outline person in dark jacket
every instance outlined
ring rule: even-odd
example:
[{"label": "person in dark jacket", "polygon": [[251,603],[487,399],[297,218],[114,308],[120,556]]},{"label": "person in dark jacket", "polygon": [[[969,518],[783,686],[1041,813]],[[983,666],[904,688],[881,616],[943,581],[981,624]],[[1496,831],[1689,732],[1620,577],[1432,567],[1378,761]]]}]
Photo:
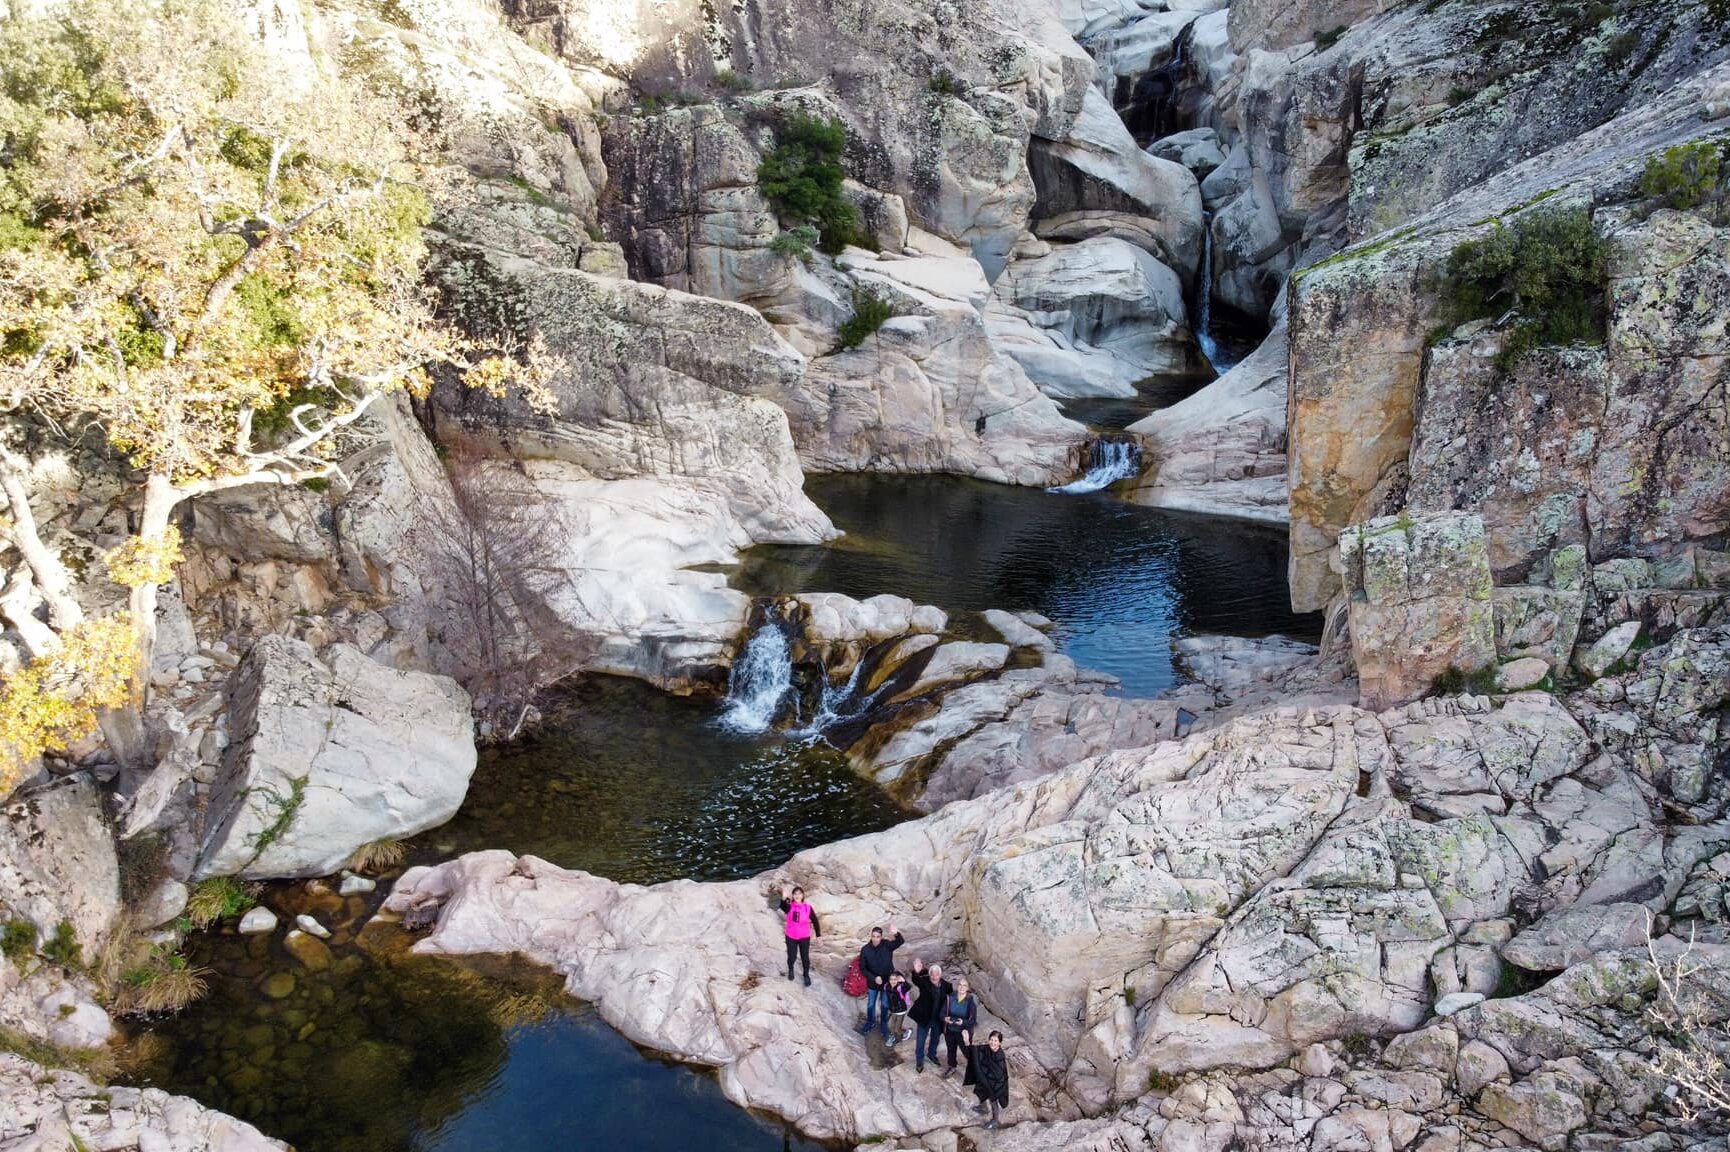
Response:
[{"label": "person in dark jacket", "polygon": [[944,1001],[943,1026],[948,1066],[942,1074],[945,1079],[953,1075],[957,1065],[956,1055],[959,1048],[971,1064],[971,1036],[977,1022],[977,999],[971,995],[969,982],[964,978],[955,981],[953,993]]},{"label": "person in dark jacket", "polygon": [[787,959],[787,978],[790,982],[794,977],[795,957],[802,961],[804,986],[810,986],[810,945],[812,937],[821,935],[817,916],[805,897],[803,888],[783,886],[779,909],[784,915],[784,931]]},{"label": "person in dark jacket", "polygon": [[974,1108],[975,1113],[985,1115],[989,1106],[990,1119],[986,1127],[995,1130],[1000,1126],[1000,1109],[1008,1106],[1008,1077],[1006,1056],[1002,1048],[1003,1037],[1001,1031],[993,1030],[990,1034],[987,1043],[971,1047],[963,1083],[972,1085],[979,1102]]},{"label": "person in dark jacket", "polygon": [[869,941],[860,951],[861,971],[867,982],[867,1002],[865,1019],[857,1030],[867,1034],[873,1026],[877,1009],[881,1007],[879,1026],[884,1040],[888,1037],[890,1006],[888,991],[888,978],[894,971],[894,951],[904,943],[904,937],[890,923],[888,930],[893,939],[886,939],[883,928],[872,928]]},{"label": "person in dark jacket", "polygon": [[942,1024],[941,1011],[954,990],[950,982],[945,979],[940,965],[934,964],[927,969],[921,960],[915,959],[912,964],[911,981],[917,995],[909,1014],[915,1025],[915,1044],[916,1072],[922,1072],[927,1060],[935,1067],[938,1062],[938,1047]]}]

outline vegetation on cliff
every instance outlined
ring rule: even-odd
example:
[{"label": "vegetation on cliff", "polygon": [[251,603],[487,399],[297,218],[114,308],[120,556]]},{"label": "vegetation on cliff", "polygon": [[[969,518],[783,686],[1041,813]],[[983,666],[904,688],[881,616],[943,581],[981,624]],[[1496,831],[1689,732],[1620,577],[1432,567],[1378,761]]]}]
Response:
[{"label": "vegetation on cliff", "polygon": [[1497,221],[1489,232],[1456,246],[1446,266],[1447,294],[1458,322],[1483,318],[1510,317],[1515,324],[1503,353],[1503,365],[1510,366],[1536,346],[1602,341],[1604,328],[1604,281],[1609,245],[1595,230],[1590,213],[1585,209],[1538,209],[1518,216],[1510,227]]},{"label": "vegetation on cliff", "polygon": [[[431,210],[405,114],[351,76],[302,74],[249,39],[233,12],[213,2],[115,7],[79,0],[51,15],[7,21],[0,34],[0,392],[7,410],[30,415],[36,436],[0,443],[0,483],[10,507],[5,531],[26,561],[0,606],[35,658],[0,694],[0,738],[11,766],[84,735],[99,708],[123,702],[112,673],[117,649],[146,664],[153,629],[155,589],[179,554],[170,512],[188,496],[250,484],[336,478],[346,436],[380,394],[392,388],[419,388],[428,364],[447,363],[493,391],[519,381],[539,396],[549,366],[535,349],[483,349],[440,321],[422,277],[423,231]],[[28,456],[96,431],[137,470],[142,496],[137,538],[109,555],[110,576],[130,589],[130,626],[94,631],[60,558],[39,538],[29,511]]]},{"label": "vegetation on cliff", "polygon": [[759,186],[781,216],[817,227],[820,248],[827,253],[837,253],[850,244],[861,244],[856,210],[841,192],[845,173],[841,161],[846,139],[845,127],[838,121],[798,114],[777,132],[775,147],[762,159],[758,171]]}]

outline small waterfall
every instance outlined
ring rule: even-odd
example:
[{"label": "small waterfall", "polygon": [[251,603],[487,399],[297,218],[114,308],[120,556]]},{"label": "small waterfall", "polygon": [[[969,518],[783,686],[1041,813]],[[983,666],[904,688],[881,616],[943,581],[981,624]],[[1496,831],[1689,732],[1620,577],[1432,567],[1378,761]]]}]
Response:
[{"label": "small waterfall", "polygon": [[862,698],[857,698],[858,687],[865,670],[866,661],[862,658],[855,665],[847,680],[839,686],[833,685],[825,678],[817,707],[810,720],[793,731],[790,735],[800,739],[814,739],[838,722],[855,718],[867,711],[874,701],[875,693]]},{"label": "small waterfall", "polygon": [[1126,126],[1141,146],[1180,130],[1183,118],[1184,74],[1188,63],[1187,52],[1195,27],[1193,21],[1180,31],[1174,41],[1172,58],[1165,63],[1131,80],[1127,77],[1120,78],[1113,102]]},{"label": "small waterfall", "polygon": [[718,721],[725,729],[741,734],[760,734],[770,729],[792,687],[793,667],[786,622],[781,618],[778,608],[771,606],[763,621],[751,635],[743,652],[730,669],[726,707]]},{"label": "small waterfall", "polygon": [[1141,464],[1141,446],[1132,440],[1094,440],[1089,446],[1090,457],[1088,470],[1082,478],[1069,484],[1050,488],[1050,492],[1066,494],[1094,493],[1138,474]]},{"label": "small waterfall", "polygon": [[1202,352],[1217,374],[1223,374],[1231,365],[1212,334],[1212,294],[1214,274],[1212,265],[1213,245],[1211,226],[1213,214],[1204,212],[1204,247],[1201,263],[1201,275],[1195,335]]}]

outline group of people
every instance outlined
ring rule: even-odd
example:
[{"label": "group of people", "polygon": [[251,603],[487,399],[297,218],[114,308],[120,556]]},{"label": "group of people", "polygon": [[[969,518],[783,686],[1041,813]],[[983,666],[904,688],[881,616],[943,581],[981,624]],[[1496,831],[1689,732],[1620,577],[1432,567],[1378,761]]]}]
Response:
[{"label": "group of people", "polygon": [[[856,1031],[866,1035],[877,1028],[886,1047],[892,1048],[906,1037],[909,1018],[914,1026],[915,1071],[923,1074],[926,1064],[939,1068],[939,1039],[943,1042],[947,1064],[940,1075],[950,1079],[958,1065],[958,1052],[966,1063],[963,1085],[971,1085],[979,1102],[973,1111],[983,1116],[989,1111],[988,1129],[999,1127],[1001,1109],[1008,1106],[1008,1071],[1002,1032],[993,1029],[984,1043],[974,1044],[978,1018],[978,1003],[965,976],[950,982],[939,963],[928,966],[915,957],[905,975],[895,967],[895,952],[906,942],[891,922],[887,929],[873,928],[859,955],[859,967],[865,981],[866,1012]],[[796,960],[802,967],[804,985],[810,986],[810,942],[821,934],[819,920],[800,887],[783,886],[780,909],[784,916],[788,981],[794,980]]]}]

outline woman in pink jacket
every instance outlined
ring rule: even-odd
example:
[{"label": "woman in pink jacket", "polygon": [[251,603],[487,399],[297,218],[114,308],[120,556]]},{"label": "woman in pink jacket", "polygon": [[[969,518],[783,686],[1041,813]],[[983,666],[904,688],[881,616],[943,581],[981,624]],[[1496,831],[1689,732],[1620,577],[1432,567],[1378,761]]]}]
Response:
[{"label": "woman in pink jacket", "polygon": [[803,963],[803,984],[810,987],[810,944],[812,937],[821,935],[818,919],[810,904],[806,902],[802,888],[783,885],[779,908],[785,915],[784,928],[787,959],[787,978],[790,982],[794,977],[794,966],[796,957]]}]

